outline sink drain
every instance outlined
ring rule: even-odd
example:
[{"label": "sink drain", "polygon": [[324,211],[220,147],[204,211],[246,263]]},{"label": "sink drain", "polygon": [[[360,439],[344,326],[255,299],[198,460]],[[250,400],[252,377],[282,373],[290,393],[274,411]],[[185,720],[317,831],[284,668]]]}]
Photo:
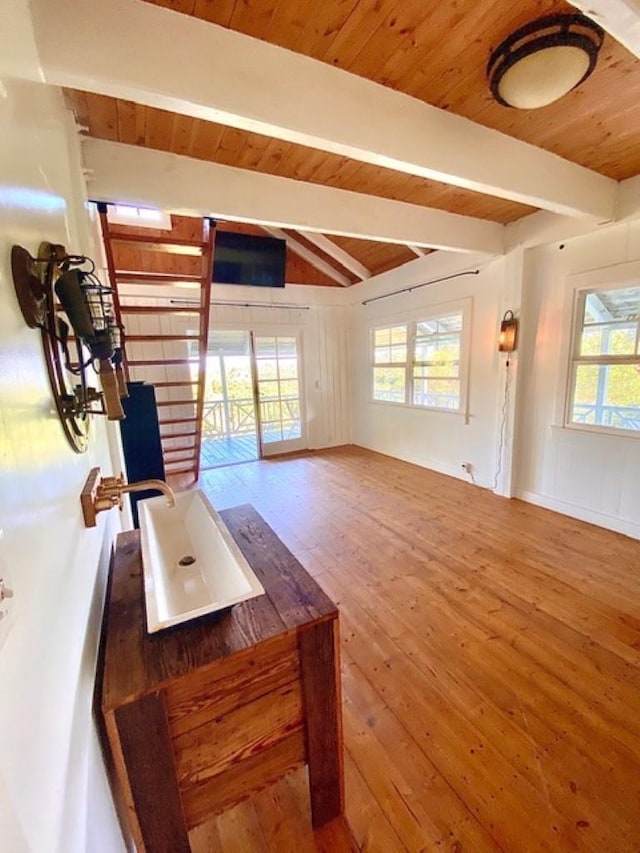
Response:
[{"label": "sink drain", "polygon": [[192,565],[196,562],[196,558],[191,555],[186,555],[178,561],[178,565],[184,567]]}]

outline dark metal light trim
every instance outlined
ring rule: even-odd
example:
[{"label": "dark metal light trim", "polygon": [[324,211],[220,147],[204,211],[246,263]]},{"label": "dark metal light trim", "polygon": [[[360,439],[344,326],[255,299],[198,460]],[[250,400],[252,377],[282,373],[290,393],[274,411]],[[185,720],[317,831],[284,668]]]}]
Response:
[{"label": "dark metal light trim", "polygon": [[487,65],[487,74],[492,94],[496,101],[504,106],[515,108],[502,98],[499,91],[500,83],[505,73],[525,57],[544,49],[556,46],[569,46],[581,49],[586,53],[589,59],[589,65],[584,75],[572,88],[576,88],[591,74],[595,67],[599,51],[604,39],[604,30],[589,18],[577,13],[544,16],[516,30],[501,43],[492,53]]}]

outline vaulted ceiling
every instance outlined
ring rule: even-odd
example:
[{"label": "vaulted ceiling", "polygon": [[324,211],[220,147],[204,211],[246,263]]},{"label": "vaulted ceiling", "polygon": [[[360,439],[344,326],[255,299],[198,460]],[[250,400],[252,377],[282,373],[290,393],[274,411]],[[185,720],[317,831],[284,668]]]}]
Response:
[{"label": "vaulted ceiling", "polygon": [[[598,175],[618,181],[640,174],[640,61],[607,35],[595,71],[585,83],[549,107],[529,112],[502,107],[491,98],[486,78],[486,63],[493,48],[514,29],[544,14],[577,11],[560,0],[323,0],[134,0],[138,3],[166,7],[180,14],[166,17],[167,28],[188,15],[210,23],[212,39],[219,26],[278,46],[374,82],[552,154],[585,169],[570,176],[595,182]],[[478,191],[483,182],[464,178],[450,184],[429,179],[398,158],[399,169],[389,168],[383,155],[344,156],[344,145],[299,144],[304,134],[253,132],[247,120],[241,128],[195,116],[199,109],[171,111],[151,102],[143,103],[76,87],[66,89],[66,97],[89,136],[180,155],[230,167],[361,194],[502,224],[524,217],[538,209],[522,200],[535,198],[535,177],[525,175],[528,152],[536,158],[535,149],[515,149],[519,161],[511,160],[510,149],[505,148],[503,170],[515,173],[514,182],[531,182],[525,191]],[[332,233],[329,240],[374,274],[414,259],[421,251],[386,238],[383,242]],[[297,229],[286,234],[341,271],[350,281],[363,279],[314,242],[312,234]],[[332,109],[331,90],[309,89],[306,109],[321,116]],[[549,158],[531,162],[541,175],[557,163]],[[471,158],[485,154],[468,128]],[[378,120],[381,125],[393,120],[381,109]],[[283,92],[273,89],[271,98],[287,97],[283,80]],[[225,82],[209,80],[212,93]],[[593,191],[608,188],[603,180]],[[393,129],[387,129],[393,148]],[[605,219],[598,209],[593,215]]]}]

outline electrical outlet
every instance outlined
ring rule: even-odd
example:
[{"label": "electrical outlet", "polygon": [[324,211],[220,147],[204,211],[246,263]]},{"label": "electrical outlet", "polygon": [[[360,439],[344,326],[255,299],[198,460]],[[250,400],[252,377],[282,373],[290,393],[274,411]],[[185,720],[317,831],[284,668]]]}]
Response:
[{"label": "electrical outlet", "polygon": [[473,468],[473,467],[472,463],[468,462],[462,462],[461,465],[462,470],[466,472],[467,473],[471,473]]}]

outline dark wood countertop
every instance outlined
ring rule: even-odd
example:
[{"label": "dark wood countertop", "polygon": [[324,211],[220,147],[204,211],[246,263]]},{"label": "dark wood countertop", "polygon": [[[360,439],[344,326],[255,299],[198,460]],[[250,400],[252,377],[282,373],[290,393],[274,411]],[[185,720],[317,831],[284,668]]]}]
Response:
[{"label": "dark wood countertop", "polygon": [[249,651],[258,644],[309,625],[337,618],[337,608],[251,505],[243,505],[220,513],[236,542],[265,589],[265,594],[237,605],[221,616],[204,617],[155,634],[147,634],[142,577],[142,566],[139,530],[118,535],[106,611],[106,635],[102,689],[102,707],[106,711],[159,689],[169,681],[196,669],[212,665],[223,658]]}]

